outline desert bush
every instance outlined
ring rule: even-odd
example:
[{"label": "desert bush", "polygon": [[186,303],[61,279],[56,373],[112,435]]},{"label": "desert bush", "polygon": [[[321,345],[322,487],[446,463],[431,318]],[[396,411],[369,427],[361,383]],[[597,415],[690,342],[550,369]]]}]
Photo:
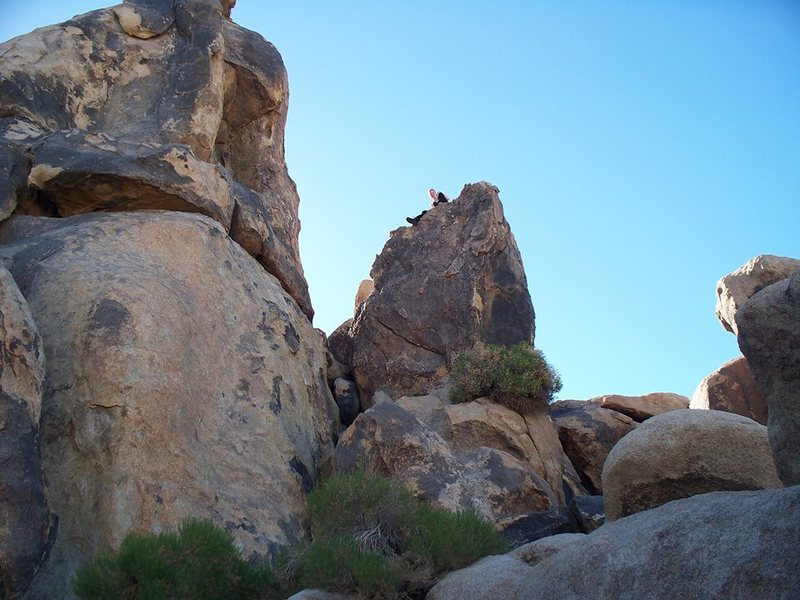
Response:
[{"label": "desert bush", "polygon": [[448,571],[462,568],[487,555],[504,553],[508,551],[507,543],[497,532],[493,525],[482,518],[473,511],[452,512],[441,508],[422,505],[417,509],[415,524],[416,528],[415,535],[411,538],[409,548],[412,553],[435,565],[437,571]]},{"label": "desert bush", "polygon": [[441,572],[465,566],[486,555],[506,551],[505,542],[492,525],[471,512],[454,513],[422,504],[402,485],[374,473],[359,470],[352,473],[337,474],[320,484],[308,497],[308,514],[313,541],[310,545],[300,549],[294,560],[292,578],[298,588],[313,587],[377,598],[422,597]]},{"label": "desert bush", "polygon": [[170,531],[158,533],[130,533],[125,536],[118,552],[102,555],[78,571],[73,583],[74,591],[79,598],[87,600],[146,600],[187,599],[206,600],[258,598],[262,600],[278,598],[278,582],[268,566],[252,566],[242,559],[231,534],[214,525],[210,520],[190,519],[184,521],[176,532]]},{"label": "desert bush", "polygon": [[353,535],[340,535],[333,537],[322,538],[311,543],[301,555],[298,566],[297,588],[319,588],[335,591],[353,592],[357,591],[363,595],[386,598],[399,588],[402,577],[402,564],[396,557],[362,547]]},{"label": "desert bush", "polygon": [[527,343],[520,343],[512,346],[480,345],[461,353],[454,362],[451,374],[454,385],[451,392],[451,399],[455,402],[469,401],[485,396],[512,409],[522,413],[544,408],[561,388],[562,384],[559,375],[546,360],[544,355],[540,350],[532,348]]}]

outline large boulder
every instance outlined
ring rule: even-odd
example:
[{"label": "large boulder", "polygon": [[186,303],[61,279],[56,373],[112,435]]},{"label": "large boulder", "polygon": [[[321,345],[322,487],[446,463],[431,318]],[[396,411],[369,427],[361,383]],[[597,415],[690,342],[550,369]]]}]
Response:
[{"label": "large boulder", "polygon": [[468,567],[447,574],[427,593],[426,600],[494,600],[500,597],[508,597],[523,592],[527,579],[532,569],[529,565],[511,554],[485,557]]},{"label": "large boulder", "polygon": [[610,451],[618,441],[638,426],[637,422],[622,413],[602,407],[598,402],[590,401],[563,400],[553,403],[549,408],[549,413],[556,427],[561,444],[587,490],[593,494],[603,494],[602,474],[603,466]]},{"label": "large boulder", "polygon": [[[786,489],[762,491],[718,492],[683,499],[606,524],[580,541],[565,546],[554,556],[543,560],[531,568],[519,592],[506,597],[522,600],[609,598],[634,600],[642,598],[670,600],[675,598],[744,600],[761,599],[789,600],[795,598],[800,587],[800,552],[796,540],[800,524],[800,485]],[[460,599],[469,600],[472,596],[465,594]]]},{"label": "large boulder", "polygon": [[756,294],[740,308],[736,318],[739,332],[738,339],[740,348],[747,359],[756,382],[767,399],[769,408],[768,428],[770,444],[779,475],[786,485],[800,484],[800,272],[796,272],[793,276],[769,287]]},{"label": "large boulder", "polygon": [[653,416],[674,410],[688,408],[690,401],[688,397],[678,394],[666,392],[656,392],[640,396],[606,395],[592,399],[603,408],[613,410],[628,416],[639,423]]},{"label": "large boulder", "polygon": [[564,503],[563,483],[567,462],[552,421],[546,413],[540,412],[522,415],[488,398],[480,398],[474,401],[457,404],[448,404],[433,394],[419,397],[402,397],[396,402],[411,412],[421,421],[436,431],[449,445],[454,452],[466,452],[481,447],[488,447],[503,451],[528,464],[547,482],[560,503]]},{"label": "large boulder", "polygon": [[424,394],[446,378],[456,355],[480,341],[493,344],[532,343],[534,338],[534,314],[519,250],[504,215],[497,188],[487,183],[466,185],[455,201],[432,208],[417,225],[395,229],[374,263],[370,274],[375,288],[358,308],[352,328],[353,348],[352,363],[358,385],[368,406],[375,391],[383,390],[394,396]]},{"label": "large boulder", "polygon": [[219,221],[227,232],[279,280],[310,319],[313,312],[299,256],[298,197],[284,161],[284,130],[288,101],[287,75],[279,52],[260,36],[229,21],[230,3],[217,0],[189,0],[159,3],[146,0],[125,0],[121,6],[87,13],[59,25],[43,28],[0,45],[0,200],[0,219],[12,213],[63,216],[93,211],[159,209],[201,212]]},{"label": "large boulder", "polygon": [[754,380],[747,360],[743,357],[739,357],[728,362],[702,380],[694,392],[689,407],[695,409],[718,410],[738,414],[749,418],[763,425],[767,425],[768,413],[768,407],[766,399]]},{"label": "large boulder", "polygon": [[0,257],[18,282],[42,336],[48,361],[40,425],[43,469],[51,494],[51,509],[60,516],[59,534],[49,558],[33,582],[31,599],[62,597],[76,568],[98,552],[117,547],[127,530],[150,531],[174,527],[186,516],[209,517],[234,535],[247,558],[271,556],[276,547],[303,539],[304,496],[314,483],[319,468],[331,457],[338,415],[325,379],[323,341],[279,282],[229,238],[218,223],[204,216],[179,212],[143,211],[123,213],[95,213],[60,219],[14,216],[0,226]]},{"label": "large boulder", "polygon": [[347,471],[360,467],[373,469],[405,484],[418,497],[432,504],[454,510],[471,508],[501,528],[521,516],[555,507],[558,501],[548,483],[534,471],[531,465],[502,450],[481,446],[454,452],[441,436],[414,416],[411,412],[388,400],[383,400],[359,415],[354,422],[342,435],[336,448],[335,458],[336,470]]},{"label": "large boulder", "polygon": [[681,498],[713,491],[749,490],[781,487],[770,453],[766,427],[742,416],[720,411],[699,411],[686,409],[670,412],[651,418],[617,443],[608,456],[602,475],[607,522]]},{"label": "large boulder", "polygon": [[754,294],[762,289],[787,278],[800,269],[800,260],[792,258],[767,255],[761,255],[752,259],[731,273],[721,278],[717,284],[717,293],[716,314],[725,329],[737,335],[738,331],[735,316],[739,308]]},{"label": "large boulder", "polygon": [[0,466],[0,587],[0,597],[8,600],[19,597],[28,587],[46,554],[50,542],[55,533],[55,521],[48,509],[47,495],[42,476],[39,430],[45,357],[42,342],[25,300],[9,272],[0,266]]}]

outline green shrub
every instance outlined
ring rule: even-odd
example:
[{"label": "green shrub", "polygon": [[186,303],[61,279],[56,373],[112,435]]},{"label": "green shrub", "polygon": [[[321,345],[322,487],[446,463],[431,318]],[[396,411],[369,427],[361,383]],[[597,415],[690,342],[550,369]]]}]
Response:
[{"label": "green shrub", "polygon": [[531,348],[528,344],[520,343],[512,346],[481,345],[461,353],[454,362],[451,375],[454,383],[451,393],[451,399],[455,402],[463,402],[486,396],[501,404],[522,413],[544,408],[561,388],[562,384],[559,375],[547,361],[540,350]]},{"label": "green shrub", "polygon": [[492,524],[486,521],[473,511],[451,512],[441,508],[422,505],[416,514],[416,531],[410,542],[410,550],[418,556],[422,557],[437,567],[437,570],[449,571],[459,569],[469,565],[485,555],[502,554],[508,551],[507,543],[497,532]]},{"label": "green shrub", "polygon": [[78,597],[87,600],[153,600],[180,599],[213,600],[233,598],[277,598],[278,583],[271,571],[267,566],[252,566],[242,559],[231,534],[214,525],[210,520],[190,519],[184,521],[176,532],[164,532],[153,534],[130,533],[125,536],[117,553],[103,555],[77,572],[74,582],[74,591]]},{"label": "green shrub", "polygon": [[403,486],[379,475],[362,470],[351,473],[339,473],[321,483],[308,497],[308,514],[313,540],[309,546],[295,550],[292,567],[287,570],[297,589],[305,587],[318,587],[337,592],[356,593],[369,597],[384,598],[416,596],[423,595],[441,572],[465,566],[488,554],[505,552],[507,545],[492,525],[471,512],[454,513],[422,504]]},{"label": "green shrub", "polygon": [[365,595],[388,597],[400,586],[402,569],[399,561],[390,556],[363,548],[352,535],[342,535],[337,537],[323,538],[315,541],[305,549],[300,558],[298,583],[300,588],[322,588],[333,591],[358,591]]},{"label": "green shrub", "polygon": [[338,474],[320,483],[307,497],[307,513],[313,539],[339,536],[343,534],[358,534],[378,528],[382,537],[390,547],[395,548],[409,535],[409,516],[418,504],[409,490],[385,477],[360,469],[350,473]]}]

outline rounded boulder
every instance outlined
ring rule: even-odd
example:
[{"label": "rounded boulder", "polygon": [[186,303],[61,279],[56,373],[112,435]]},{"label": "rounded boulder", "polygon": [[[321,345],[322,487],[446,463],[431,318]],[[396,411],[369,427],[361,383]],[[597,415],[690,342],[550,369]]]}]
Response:
[{"label": "rounded boulder", "polygon": [[687,409],[673,411],[651,418],[621,440],[611,451],[605,463],[602,476],[607,522],[681,498],[714,491],[756,490],[781,487],[770,452],[766,427],[742,416],[720,411],[701,411]]}]

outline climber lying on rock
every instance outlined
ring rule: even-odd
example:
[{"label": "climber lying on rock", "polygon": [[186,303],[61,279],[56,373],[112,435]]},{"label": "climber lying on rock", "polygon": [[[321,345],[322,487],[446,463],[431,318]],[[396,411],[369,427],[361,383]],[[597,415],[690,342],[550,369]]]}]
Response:
[{"label": "climber lying on rock", "polygon": [[[431,208],[438,206],[440,204],[446,203],[450,201],[449,197],[442,192],[431,188],[429,191],[429,195],[432,200]],[[429,211],[423,210],[417,217],[407,217],[406,221],[412,225],[416,225],[422,217]]]}]

